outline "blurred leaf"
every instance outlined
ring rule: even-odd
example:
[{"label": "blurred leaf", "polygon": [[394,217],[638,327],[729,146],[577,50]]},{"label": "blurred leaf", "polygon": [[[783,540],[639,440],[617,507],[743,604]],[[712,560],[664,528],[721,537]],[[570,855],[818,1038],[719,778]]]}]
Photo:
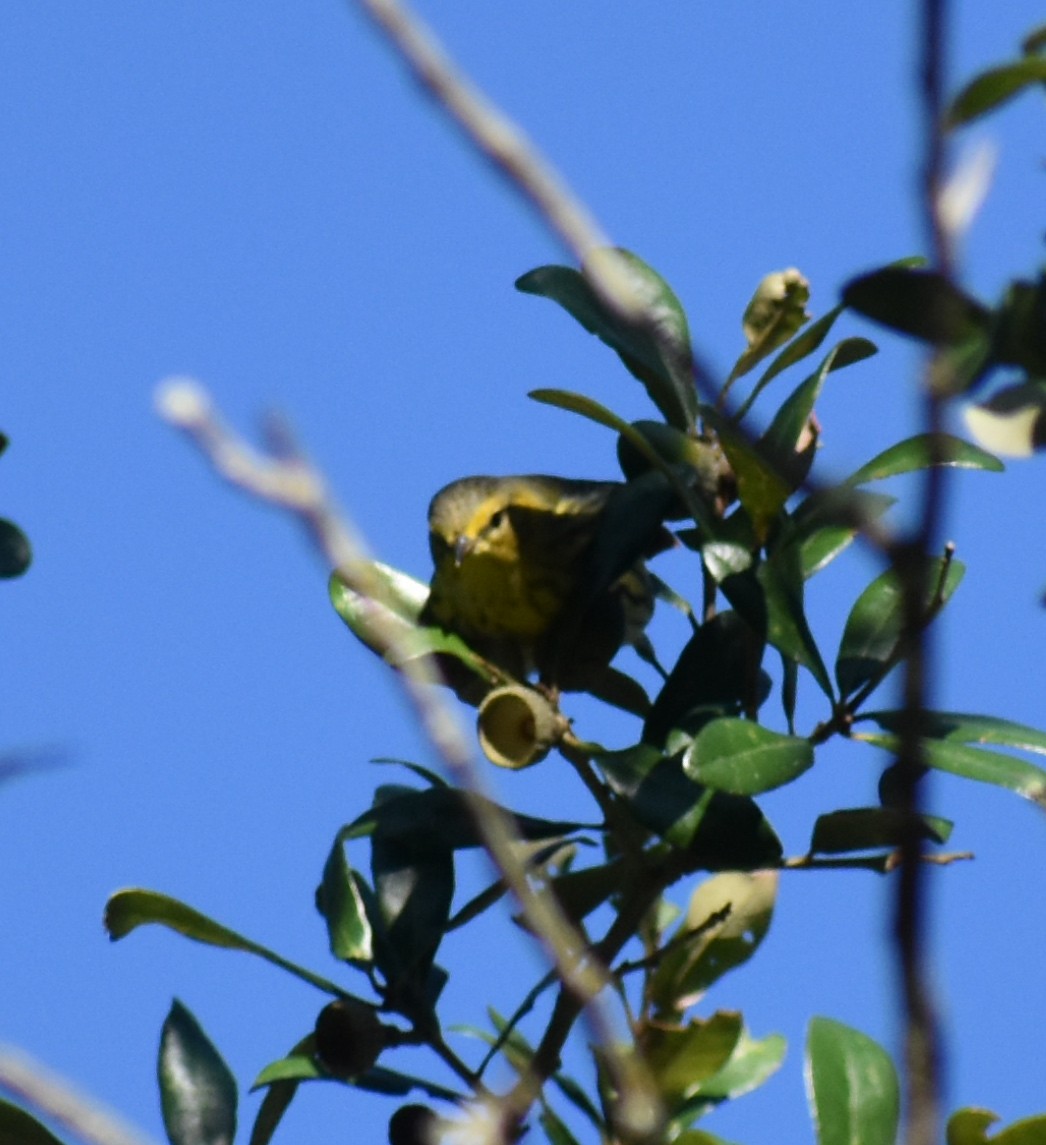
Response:
[{"label": "blurred leaf", "polygon": [[784,785],[808,769],[814,762],[813,747],[807,739],[781,734],[749,720],[724,717],[712,721],[703,727],[683,756],[684,771],[695,781],[716,789],[738,795],[757,795]]},{"label": "blurred leaf", "polygon": [[734,611],[720,613],[699,627],[685,647],[655,700],[644,726],[642,738],[644,743],[664,748],[669,732],[674,728],[683,728],[693,735],[705,721],[719,715],[740,713],[754,698],[753,667],[761,658],[759,645],[752,630]]},{"label": "blurred leaf", "polygon": [[[991,784],[1011,791],[1046,809],[1046,771],[1032,764],[1005,754],[967,746],[959,743],[924,738],[921,742],[924,763],[929,767],[975,781]],[[897,736],[871,733],[855,734],[854,738],[895,753],[899,751],[900,741]]]},{"label": "blurred leaf", "polygon": [[860,1032],[830,1019],[816,1017],[809,1023],[806,1074],[808,1093],[819,1145],[896,1145],[900,1103],[897,1075],[889,1055],[873,1040]]},{"label": "blurred leaf", "polygon": [[622,860],[613,860],[605,864],[567,872],[553,878],[549,885],[560,907],[570,920],[579,922],[621,889],[623,872]]},{"label": "blurred leaf", "polygon": [[[836,664],[836,677],[842,696],[850,696],[868,683],[880,681],[896,665],[903,624],[903,596],[900,579],[894,569],[889,569],[869,585],[857,599],[847,619]],[[965,571],[964,565],[955,559],[945,562],[941,557],[924,559],[920,577],[925,591],[921,611],[927,621],[948,601],[961,581]]]},{"label": "blurred leaf", "polygon": [[267,1089],[258,1109],[252,1128],[248,1145],[269,1145],[285,1113],[297,1093],[298,1085],[296,1081],[273,1082]]},{"label": "blurred leaf", "polygon": [[543,1102],[538,1118],[539,1123],[544,1130],[550,1145],[579,1145],[578,1141],[571,1133],[563,1121],[557,1116],[552,1108]]},{"label": "blurred leaf", "polygon": [[853,486],[927,468],[936,463],[945,466],[999,472],[1005,467],[998,459],[976,446],[957,438],[944,434],[937,435],[935,448],[931,449],[933,438],[928,434],[920,434],[898,443],[879,454],[846,479],[845,485]]},{"label": "blurred leaf", "polygon": [[22,575],[28,568],[31,563],[32,556],[30,543],[22,530],[8,520],[0,518],[0,578],[12,578]]},{"label": "blurred leaf", "polygon": [[646,1025],[640,1041],[642,1057],[666,1105],[670,1116],[678,1106],[695,1092],[703,1081],[715,1075],[729,1060],[741,1037],[742,1019],[739,1013],[718,1012],[707,1020],[694,1019],[682,1027],[654,1024]]},{"label": "blurred leaf", "polygon": [[376,1066],[350,1080],[334,1077],[323,1070],[311,1054],[294,1054],[269,1064],[256,1077],[251,1087],[252,1091],[286,1081],[333,1081],[366,1091],[389,1096],[404,1096],[417,1089],[431,1097],[455,1102],[459,1100],[460,1095],[442,1086],[414,1076]]},{"label": "blurred leaf", "polygon": [[958,1110],[949,1120],[947,1128],[947,1145],[1041,1145],[1046,1139],[1046,1115],[1033,1116],[1012,1123],[989,1138],[986,1130],[999,1119],[998,1115],[988,1110],[973,1108]]},{"label": "blurred leaf", "polygon": [[945,127],[953,128],[970,122],[997,108],[1017,95],[1027,87],[1046,83],[1046,57],[1030,56],[1019,60],[986,70],[978,75],[964,87],[952,102],[945,115]]},{"label": "blurred leaf", "polygon": [[[1032,727],[997,717],[944,711],[926,711],[921,716],[921,732],[930,738],[968,744],[994,744],[1046,755],[1046,733]],[[862,718],[872,720],[885,730],[898,732],[904,718],[904,711],[892,711],[862,712]]]},{"label": "blurred leaf", "polygon": [[317,904],[326,922],[331,952],[337,958],[353,962],[370,963],[373,958],[373,934],[363,896],[362,881],[349,865],[342,842],[337,838],[324,866],[322,881],[317,893]]},{"label": "blurred leaf", "polygon": [[734,415],[736,421],[740,421],[750,409],[756,398],[769,383],[783,371],[816,351],[824,341],[844,307],[840,305],[807,326],[784,347],[759,379],[748,396]]},{"label": "blurred leaf", "polygon": [[667,283],[639,257],[618,247],[597,252],[595,256],[612,274],[621,276],[628,289],[646,312],[646,321],[631,322],[602,302],[583,273],[564,266],[543,266],[521,276],[515,283],[518,290],[555,300],[588,330],[617,352],[628,370],[643,383],[654,404],[670,424],[685,431],[694,427],[697,413],[697,399],[693,381],[693,360],[685,311]]},{"label": "blurred leaf", "polygon": [[[678,1124],[703,1116],[724,1101],[732,1100],[756,1089],[781,1067],[787,1048],[786,1040],[781,1035],[771,1035],[763,1039],[755,1039],[742,1027],[741,1035],[732,1055],[722,1069],[702,1083],[696,1092],[680,1110],[675,1119]],[[683,1140],[682,1136],[673,1138],[673,1143]]]},{"label": "blurred leaf", "polygon": [[1046,378],[1046,271],[1034,282],[1015,280],[1009,284],[1002,302],[998,308],[992,342],[993,359],[1002,364],[1016,366],[1026,371],[1031,377]]},{"label": "blurred leaf", "polygon": [[1027,457],[1046,446],[1046,383],[1038,380],[1006,387],[996,393],[984,403],[968,406],[962,412],[970,434],[985,447],[1006,456]]},{"label": "blurred leaf", "polygon": [[233,1075],[194,1017],[184,1005],[175,1000],[164,1023],[161,1036],[158,1069],[164,1125],[171,1145],[231,1145],[235,1135],[237,1102],[237,1088]]},{"label": "blurred leaf", "polygon": [[25,1110],[0,1098],[0,1145],[63,1145],[65,1144]]},{"label": "blurred leaf", "polygon": [[981,304],[958,289],[943,275],[933,270],[896,266],[888,266],[851,280],[843,289],[843,301],[848,306],[876,322],[934,345],[955,346],[990,331],[991,312]]},{"label": "blurred leaf", "polygon": [[[810,853],[837,854],[899,846],[907,834],[908,814],[896,807],[869,807],[839,810],[819,816],[815,823],[810,846]],[[947,820],[926,815],[920,817],[923,824],[922,837],[940,844],[946,843],[954,824]]]},{"label": "blurred leaf", "polygon": [[724,1139],[700,1129],[690,1128],[683,1131],[672,1138],[672,1145],[732,1145]]},{"label": "blurred leaf", "polygon": [[[702,881],[692,895],[683,921],[668,943],[648,982],[647,991],[657,1013],[664,1016],[679,1014],[695,1003],[710,986],[727,972],[748,960],[759,946],[771,923],[778,885],[778,873],[773,871],[723,872]],[[709,925],[711,919],[726,910],[726,916],[722,921]]]},{"label": "blurred leaf", "polygon": [[343,993],[340,987],[284,959],[272,951],[234,932],[174,898],[144,889],[129,889],[115,892],[106,903],[104,922],[106,930],[113,941],[119,940],[138,927],[147,924],[161,924],[195,941],[221,948],[244,951],[258,956],[325,992],[336,996]]},{"label": "blurred leaf", "polygon": [[730,381],[743,376],[792,337],[809,318],[805,308],[810,296],[809,281],[795,268],[767,274],[759,284],[744,313],[742,327],[747,346],[731,371]]}]

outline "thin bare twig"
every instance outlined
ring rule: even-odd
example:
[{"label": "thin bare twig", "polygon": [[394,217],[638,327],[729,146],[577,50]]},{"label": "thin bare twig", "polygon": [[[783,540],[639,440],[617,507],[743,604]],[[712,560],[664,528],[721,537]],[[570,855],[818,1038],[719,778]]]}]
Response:
[{"label": "thin bare twig", "polygon": [[64,1127],[87,1145],[152,1145],[152,1140],[95,1100],[77,1091],[65,1080],[22,1052],[0,1046],[0,1090],[4,1090]]}]

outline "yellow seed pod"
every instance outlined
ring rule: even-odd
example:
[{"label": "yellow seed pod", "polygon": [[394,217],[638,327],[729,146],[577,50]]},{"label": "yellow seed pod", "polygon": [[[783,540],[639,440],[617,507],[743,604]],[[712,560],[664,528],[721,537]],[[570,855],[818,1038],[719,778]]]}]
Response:
[{"label": "yellow seed pod", "polygon": [[530,766],[545,758],[551,748],[561,737],[567,726],[567,721],[542,694],[531,688],[508,686],[492,690],[480,704],[477,723],[480,746],[489,760],[500,767],[517,770]]}]

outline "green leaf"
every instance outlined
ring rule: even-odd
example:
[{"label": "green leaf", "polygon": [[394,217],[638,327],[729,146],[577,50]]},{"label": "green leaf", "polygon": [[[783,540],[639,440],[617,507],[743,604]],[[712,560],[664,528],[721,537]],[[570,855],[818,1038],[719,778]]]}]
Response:
[{"label": "green leaf", "polygon": [[781,734],[748,720],[724,717],[712,721],[704,726],[683,756],[684,771],[693,779],[710,787],[738,795],[757,795],[789,783],[812,766],[814,759],[813,747],[807,739]]},{"label": "green leaf", "polygon": [[735,420],[740,421],[748,411],[759,394],[777,375],[816,351],[824,341],[844,307],[840,305],[809,325],[785,346],[762,375],[735,415]]},{"label": "green leaf", "polygon": [[572,1135],[567,1127],[550,1106],[543,1103],[538,1118],[540,1124],[544,1130],[550,1145],[579,1145],[577,1139]]},{"label": "green leaf", "polygon": [[792,515],[792,537],[789,543],[799,545],[799,561],[803,579],[808,579],[824,568],[851,544],[865,523],[874,523],[896,502],[896,498],[855,488],[837,487],[812,494],[798,506]]},{"label": "green leaf", "polygon": [[1026,371],[1031,377],[1046,378],[1046,271],[1034,282],[1015,280],[1010,283],[997,310],[992,342],[992,357],[999,363],[1018,367]]},{"label": "green leaf", "polygon": [[934,345],[957,346],[973,338],[990,334],[991,311],[955,287],[947,277],[933,270],[895,266],[888,266],[851,280],[843,289],[843,301],[848,306],[876,322]]},{"label": "green leaf", "polygon": [[799,552],[792,546],[785,545],[773,552],[756,570],[755,579],[763,592],[767,616],[767,640],[784,655],[807,669],[827,697],[832,700],[834,696],[827,669],[806,618],[804,600],[804,582]]},{"label": "green leaf", "polygon": [[999,1119],[998,1115],[988,1110],[973,1108],[958,1110],[949,1120],[947,1130],[947,1145],[1041,1145],[1046,1139],[1046,1115],[1037,1115],[1014,1122],[991,1137],[987,1137],[987,1129]]},{"label": "green leaf", "polygon": [[811,1020],[808,1033],[806,1074],[809,1100],[816,1128],[818,1145],[895,1145],[899,1119],[899,1088],[896,1072],[889,1056],[877,1043],[862,1033],[833,1020],[817,1017]]},{"label": "green leaf", "polygon": [[28,568],[31,562],[32,556],[30,543],[22,530],[6,519],[0,519],[0,578],[12,578],[22,575]]},{"label": "green leaf", "polygon": [[176,999],[163,1025],[159,1053],[158,1070],[164,1125],[171,1145],[232,1145],[236,1127],[237,1087],[231,1072],[190,1011]]},{"label": "green leaf", "polygon": [[351,1079],[336,1078],[324,1071],[311,1054],[294,1054],[269,1064],[261,1071],[252,1084],[251,1091],[287,1081],[333,1081],[366,1091],[389,1096],[404,1096],[416,1089],[431,1097],[456,1102],[460,1100],[460,1095],[447,1088],[423,1079],[379,1066],[375,1066]]},{"label": "green leaf", "polygon": [[326,922],[331,952],[337,958],[352,962],[369,963],[373,960],[373,933],[363,895],[369,890],[349,865],[341,839],[335,841],[324,867],[322,882],[317,892],[317,905]]},{"label": "green leaf", "polygon": [[767,274],[759,284],[744,313],[742,324],[743,332],[748,345],[731,371],[730,381],[746,374],[771,353],[790,339],[809,318],[805,308],[809,298],[809,283],[798,270],[791,269]]},{"label": "green leaf", "polygon": [[895,444],[872,459],[845,480],[845,485],[852,486],[928,468],[935,464],[952,467],[998,472],[1003,471],[1004,466],[997,458],[976,446],[946,434],[936,435],[936,442],[931,434],[920,434]]},{"label": "green leaf", "polygon": [[[686,914],[679,927],[664,948],[662,956],[650,977],[646,990],[659,1015],[676,1016],[695,1004],[710,986],[730,970],[746,962],[762,942],[771,922],[778,888],[778,875],[775,871],[741,872],[732,871],[718,874],[701,882],[691,896]],[[710,925],[710,920],[722,914],[726,917]]]},{"label": "green leaf", "polygon": [[1032,381],[1002,388],[984,403],[965,407],[963,414],[968,430],[975,439],[987,448],[1007,456],[1027,457],[1046,446],[1046,382]]},{"label": "green leaf", "polygon": [[[752,1091],[761,1085],[781,1067],[787,1048],[786,1040],[781,1035],[771,1035],[763,1039],[755,1039],[742,1027],[741,1035],[732,1055],[722,1069],[702,1083],[692,1098],[681,1107],[674,1120],[675,1124],[682,1124],[703,1116],[725,1101],[734,1099]],[[686,1135],[672,1138],[674,1143],[684,1140]]]},{"label": "green leaf", "polygon": [[[889,569],[869,585],[854,604],[846,623],[836,664],[836,677],[842,696],[850,696],[868,683],[880,681],[896,665],[903,625],[903,594],[900,580],[895,570]],[[921,610],[927,622],[948,600],[961,582],[965,569],[961,562],[939,558],[927,558],[919,571],[925,591]]]},{"label": "green leaf", "polygon": [[741,1015],[737,1013],[718,1012],[707,1020],[694,1019],[684,1027],[653,1025],[647,1026],[641,1044],[643,1059],[668,1109],[669,1115],[698,1089],[702,1082],[718,1073],[729,1060],[739,1042],[742,1031]]},{"label": "green leaf", "polygon": [[1029,57],[989,69],[979,74],[962,89],[952,102],[946,113],[945,124],[950,129],[968,123],[994,110],[1030,86],[1046,83],[1046,58],[1038,56]]},{"label": "green leaf", "polygon": [[285,1113],[297,1092],[298,1084],[293,1081],[273,1082],[268,1088],[262,1100],[253,1124],[248,1145],[269,1145]]},{"label": "green leaf", "polygon": [[[835,854],[897,847],[907,836],[908,815],[896,807],[869,807],[839,810],[819,816],[815,823],[810,846],[810,853]],[[945,843],[950,836],[953,825],[949,820],[928,816],[921,816],[923,824],[922,836],[939,844]]]},{"label": "green leaf", "polygon": [[848,338],[832,348],[814,373],[802,382],[781,406],[761,440],[769,456],[777,460],[779,466],[784,467],[794,455],[801,436],[807,426],[826,379],[829,373],[874,355],[878,348],[865,338]]},{"label": "green leaf", "polygon": [[[929,738],[965,744],[993,744],[1039,754],[1046,755],[1046,732],[998,717],[945,711],[927,711],[922,714],[921,732]],[[862,718],[871,720],[887,731],[899,732],[904,716],[903,711],[862,712]]]},{"label": "green leaf", "polygon": [[286,960],[267,948],[246,938],[216,922],[178,900],[156,892],[136,888],[116,892],[107,902],[104,917],[105,928],[113,941],[119,940],[138,927],[148,924],[160,924],[195,941],[220,948],[243,951],[260,957],[327,993],[337,996],[343,993],[340,987]]},{"label": "green leaf", "polygon": [[[924,764],[929,767],[975,781],[991,784],[1011,791],[1046,809],[1046,770],[1012,756],[947,741],[924,739],[921,743]],[[899,752],[900,742],[897,736],[861,733],[852,737],[895,753]]]},{"label": "green leaf", "polygon": [[57,1137],[25,1110],[0,1098],[0,1145],[64,1145],[63,1141]]},{"label": "green leaf", "polygon": [[597,252],[594,259],[619,280],[645,312],[642,321],[631,321],[611,308],[598,296],[583,273],[564,266],[544,266],[529,272],[516,280],[516,289],[555,300],[589,331],[617,352],[628,370],[643,383],[651,400],[669,423],[684,431],[694,428],[697,412],[697,399],[693,379],[693,360],[685,311],[667,283],[639,257],[618,247]]},{"label": "green leaf", "polygon": [[757,537],[765,539],[769,526],[783,507],[792,491],[792,486],[762,447],[753,443],[728,420],[711,407],[702,407],[702,414],[706,423],[714,430],[736,478],[738,497],[751,518]]}]

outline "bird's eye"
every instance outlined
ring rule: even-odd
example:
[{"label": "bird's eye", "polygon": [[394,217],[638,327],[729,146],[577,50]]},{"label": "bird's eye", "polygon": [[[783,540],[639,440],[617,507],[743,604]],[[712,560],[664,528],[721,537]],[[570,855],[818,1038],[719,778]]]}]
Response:
[{"label": "bird's eye", "polygon": [[488,526],[489,529],[497,529],[501,526],[505,519],[505,509],[499,509],[491,515]]}]

